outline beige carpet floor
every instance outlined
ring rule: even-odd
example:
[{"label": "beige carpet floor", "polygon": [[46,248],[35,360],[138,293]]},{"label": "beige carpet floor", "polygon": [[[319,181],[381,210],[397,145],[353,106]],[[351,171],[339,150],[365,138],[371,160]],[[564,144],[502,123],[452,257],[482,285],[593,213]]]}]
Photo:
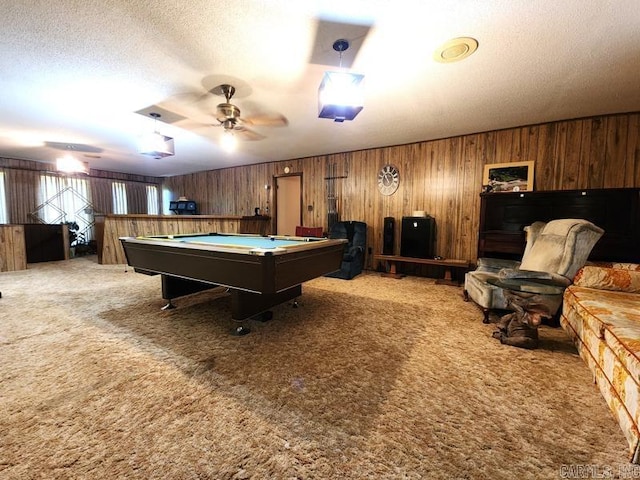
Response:
[{"label": "beige carpet floor", "polygon": [[463,302],[460,288],[435,284],[432,279],[412,277],[395,280],[370,272],[350,281],[323,277],[305,284],[298,309],[286,304],[275,307],[272,322],[249,321],[252,333],[243,337],[231,336],[230,300],[222,290],[203,292],[179,299],[175,310],[161,311],[160,279],[134,273],[123,266],[99,266],[94,257],[31,265],[27,271],[0,273],[0,479],[162,478],[175,479],[537,479],[560,478],[569,466],[584,465],[616,471],[627,466],[628,454],[624,437],[592,381],[591,375],[562,329],[541,328],[541,348],[531,351],[499,345],[475,304]]}]

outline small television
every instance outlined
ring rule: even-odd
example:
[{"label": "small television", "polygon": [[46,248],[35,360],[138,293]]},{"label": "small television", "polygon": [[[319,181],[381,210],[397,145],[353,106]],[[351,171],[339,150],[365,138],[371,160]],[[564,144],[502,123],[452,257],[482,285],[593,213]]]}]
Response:
[{"label": "small television", "polygon": [[197,215],[197,204],[195,201],[187,200],[179,200],[177,201],[171,201],[170,203],[169,210],[179,215]]}]

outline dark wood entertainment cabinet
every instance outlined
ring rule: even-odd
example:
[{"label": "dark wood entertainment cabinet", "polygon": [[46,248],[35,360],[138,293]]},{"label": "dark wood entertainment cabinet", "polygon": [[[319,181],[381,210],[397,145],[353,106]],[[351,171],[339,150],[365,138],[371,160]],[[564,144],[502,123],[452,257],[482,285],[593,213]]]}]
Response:
[{"label": "dark wood entertainment cabinet", "polygon": [[589,258],[594,261],[640,262],[640,188],[616,188],[612,189],[596,189],[526,192],[481,193],[481,206],[478,251],[478,258],[483,257],[518,259],[522,257],[526,243],[524,227],[536,221],[547,221],[563,218],[580,218],[588,220],[604,229],[605,233],[595,246]]}]

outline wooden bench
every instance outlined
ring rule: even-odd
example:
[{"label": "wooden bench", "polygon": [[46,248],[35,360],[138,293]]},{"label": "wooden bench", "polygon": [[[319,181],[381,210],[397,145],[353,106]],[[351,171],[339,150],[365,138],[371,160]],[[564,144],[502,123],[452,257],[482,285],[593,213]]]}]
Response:
[{"label": "wooden bench", "polygon": [[470,261],[455,259],[439,259],[425,258],[407,257],[396,255],[391,255],[373,254],[374,261],[384,261],[386,272],[382,273],[383,276],[387,276],[395,278],[400,278],[404,275],[397,271],[397,263],[409,263],[416,264],[440,266],[444,267],[444,278],[436,280],[436,284],[459,285],[459,282],[453,281],[452,272],[452,268],[468,270],[470,265]]}]

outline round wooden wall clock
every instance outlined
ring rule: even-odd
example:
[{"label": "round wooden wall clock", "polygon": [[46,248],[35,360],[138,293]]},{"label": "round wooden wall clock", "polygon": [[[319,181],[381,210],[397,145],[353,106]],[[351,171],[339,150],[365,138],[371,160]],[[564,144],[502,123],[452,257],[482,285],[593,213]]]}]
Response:
[{"label": "round wooden wall clock", "polygon": [[378,173],[377,180],[378,188],[383,195],[391,195],[397,191],[399,184],[399,173],[398,168],[390,164],[386,164],[388,165],[383,166]]}]

